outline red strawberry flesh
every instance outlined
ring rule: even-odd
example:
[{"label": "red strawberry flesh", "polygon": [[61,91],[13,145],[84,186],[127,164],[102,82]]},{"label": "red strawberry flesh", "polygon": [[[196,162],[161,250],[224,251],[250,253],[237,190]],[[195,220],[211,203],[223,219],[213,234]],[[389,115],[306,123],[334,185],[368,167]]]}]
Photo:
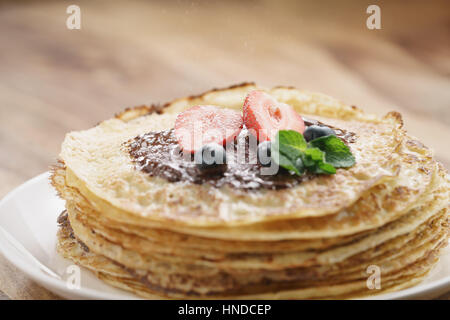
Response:
[{"label": "red strawberry flesh", "polygon": [[271,140],[272,137],[280,130],[294,130],[303,133],[305,129],[304,121],[300,115],[295,110],[292,106],[279,102],[268,94],[262,91],[255,90],[249,93],[245,100],[243,108],[243,116],[246,127],[256,135],[259,141]]},{"label": "red strawberry flesh", "polygon": [[223,145],[232,140],[239,134],[243,126],[243,120],[240,112],[225,108],[221,108],[210,105],[199,105],[190,108],[177,116],[175,123],[175,136],[180,146],[183,151],[192,153],[198,150],[204,145],[208,143],[215,143]]}]

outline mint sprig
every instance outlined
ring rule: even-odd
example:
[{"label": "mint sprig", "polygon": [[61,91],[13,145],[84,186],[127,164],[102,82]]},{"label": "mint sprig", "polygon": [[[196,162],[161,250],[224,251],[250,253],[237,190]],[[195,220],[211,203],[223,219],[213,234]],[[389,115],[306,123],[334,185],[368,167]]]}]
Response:
[{"label": "mint sprig", "polygon": [[304,174],[305,168],[302,161],[298,161],[298,159],[302,160],[302,156],[307,147],[307,143],[302,134],[292,130],[280,130],[277,134],[275,138],[275,143],[272,143],[271,150],[271,156],[274,161],[280,166],[299,175]]},{"label": "mint sprig", "polygon": [[336,169],[332,165],[326,162],[325,153],[318,148],[308,146],[308,148],[304,151],[304,155],[302,156],[302,160],[305,166],[309,172],[319,174],[323,173],[324,174],[336,174]]},{"label": "mint sprig", "polygon": [[315,139],[307,143],[302,134],[296,131],[290,130],[280,130],[277,134],[271,150],[272,159],[280,166],[301,176],[306,171],[316,174],[332,174],[336,173],[336,168],[346,168],[355,165],[355,159],[347,145],[340,139],[333,135],[326,136]]},{"label": "mint sprig", "polygon": [[355,159],[349,148],[342,140],[337,137],[333,135],[330,135],[317,138],[309,142],[309,146],[318,148],[324,152],[325,152],[325,158],[326,162],[330,164],[336,168],[345,168],[353,166],[355,163]]}]

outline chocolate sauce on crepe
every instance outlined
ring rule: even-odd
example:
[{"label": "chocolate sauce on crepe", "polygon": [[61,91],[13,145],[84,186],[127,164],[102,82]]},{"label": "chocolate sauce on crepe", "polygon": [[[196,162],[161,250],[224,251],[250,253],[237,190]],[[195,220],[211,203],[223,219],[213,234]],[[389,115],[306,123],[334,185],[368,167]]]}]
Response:
[{"label": "chocolate sauce on crepe", "polygon": [[[307,173],[301,176],[295,175],[280,167],[277,174],[271,175],[264,175],[261,171],[262,167],[257,160],[257,149],[250,147],[249,138],[250,133],[244,128],[231,144],[226,149],[226,164],[206,169],[199,169],[194,162],[193,155],[187,155],[182,152],[175,137],[173,129],[157,132],[151,132],[137,136],[129,142],[128,147],[129,153],[138,170],[142,170],[152,176],[166,179],[171,182],[185,181],[197,184],[202,184],[206,183],[216,187],[228,186],[239,189],[278,189],[289,188],[314,177],[315,175]],[[328,126],[334,130],[337,136],[347,144],[355,142],[356,137],[355,133]],[[321,122],[304,118],[305,126],[317,125],[326,126]]]}]

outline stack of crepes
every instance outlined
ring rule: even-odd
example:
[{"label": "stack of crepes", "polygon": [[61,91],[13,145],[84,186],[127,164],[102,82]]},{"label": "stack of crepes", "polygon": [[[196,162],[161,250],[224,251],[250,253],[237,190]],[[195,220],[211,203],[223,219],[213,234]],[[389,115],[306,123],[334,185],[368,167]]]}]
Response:
[{"label": "stack of crepes", "polygon": [[160,107],[139,107],[130,109],[88,130],[68,133],[62,146],[59,163],[53,168],[52,183],[66,203],[66,209],[59,218],[58,251],[65,257],[95,272],[98,277],[108,283],[146,298],[172,298],[281,299],[354,298],[394,291],[415,285],[423,279],[436,263],[449,239],[449,182],[444,168],[433,159],[432,151],[405,132],[400,114],[392,112],[381,118],[365,114],[359,108],[347,106],[329,96],[280,87],[265,91],[280,101],[293,106],[300,115],[356,133],[356,141],[349,145],[356,159],[356,165],[348,169],[338,169],[335,175],[319,175],[290,188],[245,190],[184,182],[171,182],[164,178],[151,176],[136,167],[127,150],[127,141],[146,132],[172,129],[177,114],[193,105],[213,105],[240,110],[247,93],[257,88],[253,83],[248,83],[224,89],[216,89],[201,95],[175,100]]}]

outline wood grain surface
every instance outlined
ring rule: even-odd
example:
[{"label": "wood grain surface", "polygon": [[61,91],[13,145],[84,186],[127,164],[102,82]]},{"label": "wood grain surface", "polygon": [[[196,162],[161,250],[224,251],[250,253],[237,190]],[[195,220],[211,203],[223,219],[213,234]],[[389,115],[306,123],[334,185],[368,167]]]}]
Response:
[{"label": "wood grain surface", "polygon": [[[289,85],[304,89],[323,92],[370,112],[381,115],[392,110],[402,112],[408,131],[435,150],[436,157],[448,168],[450,164],[450,1],[442,1],[140,1],[0,1],[0,197],[28,179],[46,170],[56,159],[65,133],[71,130],[86,129],[126,107],[159,102],[245,81],[254,81],[264,86]],[[54,295],[34,284],[0,257],[0,291],[14,299],[52,299]],[[81,30],[67,30],[66,25],[66,7],[75,3],[81,7]],[[366,9],[372,3],[381,7],[382,30],[366,29]]]}]

